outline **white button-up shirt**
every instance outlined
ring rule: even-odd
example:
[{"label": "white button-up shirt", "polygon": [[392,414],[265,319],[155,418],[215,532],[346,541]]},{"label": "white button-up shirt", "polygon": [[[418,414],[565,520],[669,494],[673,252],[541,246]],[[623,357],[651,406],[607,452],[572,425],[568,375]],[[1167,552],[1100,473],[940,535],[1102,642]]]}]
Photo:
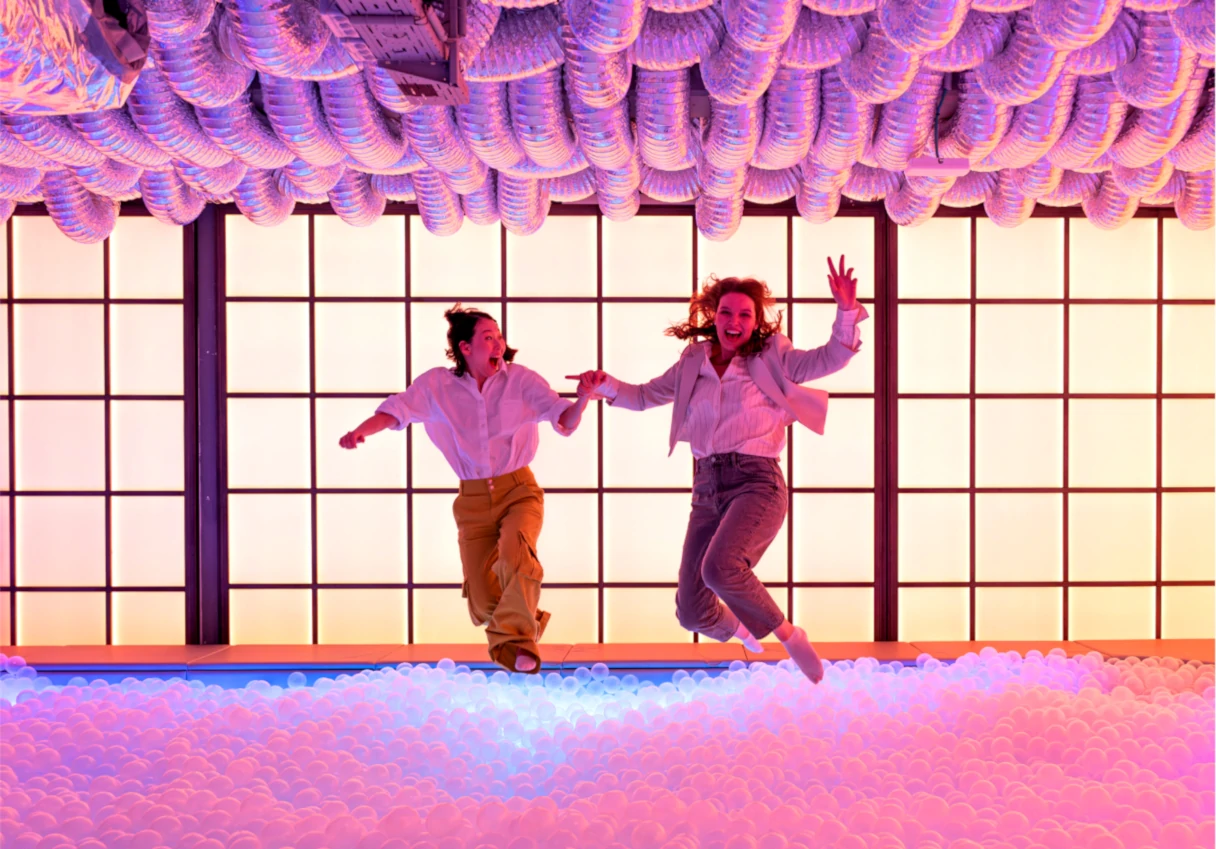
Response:
[{"label": "white button-up shirt", "polygon": [[423,373],[403,392],[387,398],[376,410],[394,418],[398,424],[391,429],[400,430],[413,423],[423,423],[427,434],[461,480],[477,480],[508,474],[530,464],[535,457],[539,439],[537,422],[548,421],[562,436],[572,433],[560,425],[558,419],[573,403],[560,397],[539,374],[521,365],[503,363],[501,369],[487,379],[479,391],[476,379],[469,374],[457,378],[451,368],[436,368]]}]

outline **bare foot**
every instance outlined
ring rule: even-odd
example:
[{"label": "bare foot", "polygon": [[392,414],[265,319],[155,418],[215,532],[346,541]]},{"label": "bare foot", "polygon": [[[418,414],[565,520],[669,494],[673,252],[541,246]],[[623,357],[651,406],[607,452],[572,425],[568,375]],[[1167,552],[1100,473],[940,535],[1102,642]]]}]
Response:
[{"label": "bare foot", "polygon": [[537,661],[529,655],[521,653],[516,657],[515,667],[517,671],[526,673],[534,670],[537,666]]},{"label": "bare foot", "polygon": [[753,653],[763,653],[764,649],[759,640],[756,639],[744,625],[740,623],[734,637],[740,640],[749,651]]},{"label": "bare foot", "polygon": [[782,642],[784,647],[803,673],[814,683],[819,683],[824,675],[823,665],[816,651],[808,639],[804,630],[800,628],[794,628],[793,632]]}]

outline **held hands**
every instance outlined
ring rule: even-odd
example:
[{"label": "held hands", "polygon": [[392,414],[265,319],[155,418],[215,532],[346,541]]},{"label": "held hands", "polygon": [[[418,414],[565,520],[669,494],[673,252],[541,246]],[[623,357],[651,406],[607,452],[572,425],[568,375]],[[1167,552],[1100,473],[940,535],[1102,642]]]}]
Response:
[{"label": "held hands", "polygon": [[838,267],[833,265],[832,258],[828,258],[829,270],[828,283],[840,310],[855,310],[858,306],[856,295],[857,281],[853,276],[853,268],[845,269],[845,256],[841,255]]},{"label": "held hands", "polygon": [[597,391],[606,381],[608,376],[604,371],[593,370],[584,372],[578,375],[566,375],[567,379],[579,381],[576,392],[580,398],[585,398],[589,401],[599,400],[605,397]]}]

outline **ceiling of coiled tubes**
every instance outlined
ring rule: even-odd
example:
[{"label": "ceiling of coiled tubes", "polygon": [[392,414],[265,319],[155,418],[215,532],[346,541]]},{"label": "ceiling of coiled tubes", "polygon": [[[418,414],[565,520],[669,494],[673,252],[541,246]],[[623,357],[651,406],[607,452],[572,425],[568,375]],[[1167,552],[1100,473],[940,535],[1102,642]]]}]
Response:
[{"label": "ceiling of coiled tubes", "polygon": [[[148,54],[120,106],[63,114],[27,109],[13,98],[39,41],[15,36],[80,0],[39,0],[7,14],[0,52],[0,162],[0,216],[10,216],[15,204],[43,202],[60,228],[73,239],[93,242],[109,235],[121,201],[141,199],[153,216],[176,225],[191,222],[208,203],[234,203],[249,220],[274,226],[301,204],[327,204],[352,226],[375,222],[389,201],[415,202],[429,231],[453,234],[466,218],[526,234],[540,227],[554,202],[593,202],[611,220],[628,219],[647,200],[695,205],[696,226],[710,239],[728,239],[739,226],[745,203],[793,202],[812,223],[832,219],[843,201],[882,202],[894,221],[915,227],[943,206],[979,207],[1000,226],[1017,226],[1037,204],[1081,207],[1097,227],[1118,228],[1144,206],[1172,206],[1185,226],[1201,230],[1213,226],[1213,118],[1214,0],[471,0],[467,0],[467,28],[460,49],[469,102],[452,107],[409,100],[384,69],[352,58],[311,0],[141,0],[147,12]],[[965,176],[906,175],[910,160],[924,154],[968,160]]]}]

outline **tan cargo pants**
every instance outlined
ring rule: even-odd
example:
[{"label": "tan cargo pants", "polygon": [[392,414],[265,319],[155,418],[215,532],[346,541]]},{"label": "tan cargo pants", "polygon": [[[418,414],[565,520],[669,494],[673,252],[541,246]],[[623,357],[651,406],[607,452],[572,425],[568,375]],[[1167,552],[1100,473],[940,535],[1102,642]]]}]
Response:
[{"label": "tan cargo pants", "polygon": [[453,505],[464,577],[462,594],[467,600],[471,619],[476,626],[485,625],[490,659],[509,670],[515,672],[515,662],[521,652],[537,660],[536,672],[540,671],[540,656],[537,644],[549,619],[549,613],[538,610],[543,571],[536,553],[537,540],[543,523],[543,494],[528,466],[511,473],[486,480],[461,481],[459,494]]}]

